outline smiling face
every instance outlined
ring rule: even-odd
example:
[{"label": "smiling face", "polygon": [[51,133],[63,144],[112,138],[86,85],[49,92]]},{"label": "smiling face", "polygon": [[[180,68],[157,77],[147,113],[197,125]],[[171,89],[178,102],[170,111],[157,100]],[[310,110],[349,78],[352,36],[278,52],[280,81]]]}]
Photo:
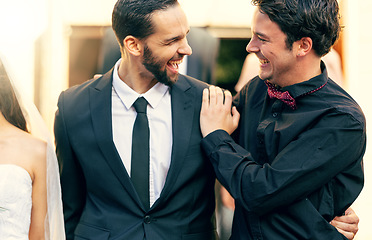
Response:
[{"label": "smiling face", "polygon": [[144,40],[144,47],[142,64],[147,70],[151,74],[160,82],[170,85],[177,81],[179,70],[178,65],[182,62],[185,55],[190,55],[192,51],[187,41],[186,36],[189,31],[189,28],[186,15],[178,4],[165,10],[160,10],[155,12],[152,17],[152,22],[156,31]]},{"label": "smiling face", "polygon": [[247,51],[251,53],[255,53],[259,59],[260,63],[259,77],[264,80],[268,80],[272,83],[283,87],[293,80],[290,80],[295,76],[294,72],[296,71],[296,53],[293,46],[290,50],[286,44],[286,35],[282,32],[280,28],[276,23],[271,21],[269,17],[258,10],[256,10],[252,22],[252,38],[250,42],[247,46]]}]

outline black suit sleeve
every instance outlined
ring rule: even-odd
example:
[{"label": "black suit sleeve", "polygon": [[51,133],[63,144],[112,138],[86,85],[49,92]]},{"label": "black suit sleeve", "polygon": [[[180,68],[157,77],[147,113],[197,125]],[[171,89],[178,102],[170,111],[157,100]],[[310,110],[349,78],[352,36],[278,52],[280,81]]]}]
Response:
[{"label": "black suit sleeve", "polygon": [[55,116],[54,131],[55,137],[56,151],[61,173],[60,172],[61,181],[63,208],[65,224],[66,239],[74,239],[74,231],[78,223],[85,204],[86,189],[82,171],[73,150],[70,145],[67,127],[65,122],[64,93],[62,93],[58,102],[58,109]]}]

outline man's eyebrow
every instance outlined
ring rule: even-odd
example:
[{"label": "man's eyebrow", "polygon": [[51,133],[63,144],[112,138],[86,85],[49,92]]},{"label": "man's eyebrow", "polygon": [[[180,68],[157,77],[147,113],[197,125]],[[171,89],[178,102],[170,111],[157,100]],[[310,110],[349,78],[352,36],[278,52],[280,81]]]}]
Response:
[{"label": "man's eyebrow", "polygon": [[257,35],[257,36],[265,38],[269,38],[267,35],[261,32],[259,32],[253,31],[253,34]]}]

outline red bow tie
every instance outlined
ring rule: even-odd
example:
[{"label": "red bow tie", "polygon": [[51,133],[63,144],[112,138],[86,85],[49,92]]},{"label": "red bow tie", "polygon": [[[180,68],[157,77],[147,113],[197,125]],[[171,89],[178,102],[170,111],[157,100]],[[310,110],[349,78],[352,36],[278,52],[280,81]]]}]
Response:
[{"label": "red bow tie", "polygon": [[294,98],[290,95],[288,91],[283,92],[277,88],[271,83],[269,81],[265,81],[266,86],[267,84],[268,90],[268,94],[270,98],[276,98],[280,100],[286,104],[294,110],[296,109],[296,102]]}]

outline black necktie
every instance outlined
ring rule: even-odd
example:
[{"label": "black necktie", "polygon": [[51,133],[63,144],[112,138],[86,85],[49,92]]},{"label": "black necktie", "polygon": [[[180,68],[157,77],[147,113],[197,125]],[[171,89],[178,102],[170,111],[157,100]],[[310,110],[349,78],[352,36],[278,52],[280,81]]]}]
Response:
[{"label": "black necktie", "polygon": [[149,194],[149,130],[148,119],[146,113],[147,105],[147,101],[142,97],[137,99],[133,105],[137,112],[137,116],[133,127],[132,144],[131,174],[132,182],[146,210],[150,209]]}]

